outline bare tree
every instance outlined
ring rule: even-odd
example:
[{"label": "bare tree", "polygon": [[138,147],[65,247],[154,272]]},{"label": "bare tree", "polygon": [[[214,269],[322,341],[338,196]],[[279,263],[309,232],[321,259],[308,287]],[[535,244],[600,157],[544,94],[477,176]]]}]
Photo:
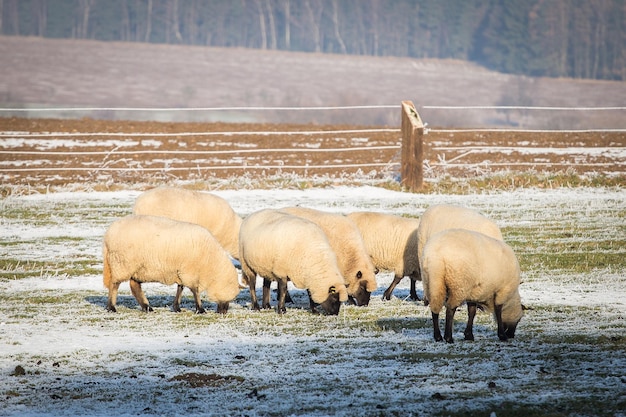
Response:
[{"label": "bare tree", "polygon": [[78,26],[76,32],[77,38],[86,39],[88,36],[88,32],[90,16],[91,9],[94,0],[79,0],[79,19]]},{"label": "bare tree", "polygon": [[277,36],[275,19],[274,14],[274,9],[271,3],[271,0],[266,0],[266,4],[268,16],[269,29],[270,35],[270,48],[275,50],[277,47]]},{"label": "bare tree", "polygon": [[284,4],[285,14],[285,49],[290,50],[291,46],[291,35],[290,31],[291,23],[291,19],[290,0],[285,0]]},{"label": "bare tree", "polygon": [[321,19],[323,11],[323,4],[318,0],[314,0],[314,8],[311,4],[311,0],[306,0],[305,4],[309,19],[312,29],[313,38],[315,47],[315,52],[321,52]]},{"label": "bare tree", "polygon": [[263,7],[261,0],[255,0],[258,12],[259,25],[259,29],[261,37],[261,49],[267,49],[267,37],[265,21],[265,15]]},{"label": "bare tree", "polygon": [[130,23],[130,19],[128,7],[127,0],[121,0],[121,16],[120,39],[123,41],[128,41],[132,40],[131,35]]},{"label": "bare tree", "polygon": [[342,54],[347,54],[347,50],[344,42],[341,36],[340,31],[339,23],[338,0],[333,0],[332,4],[333,6],[333,10],[332,21],[333,19],[335,37],[340,46]]},{"label": "bare tree", "polygon": [[148,0],[147,6],[146,19],[146,28],[144,40],[145,42],[149,42],[150,41],[152,26],[152,20],[153,4],[153,0]]}]

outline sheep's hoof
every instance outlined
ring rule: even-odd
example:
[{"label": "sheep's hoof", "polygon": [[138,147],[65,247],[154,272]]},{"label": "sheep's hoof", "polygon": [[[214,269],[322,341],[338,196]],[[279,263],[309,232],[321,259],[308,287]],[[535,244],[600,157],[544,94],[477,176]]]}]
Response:
[{"label": "sheep's hoof", "polygon": [[436,334],[434,335],[434,339],[436,342],[440,342],[444,340],[443,339],[441,335],[442,334]]},{"label": "sheep's hoof", "polygon": [[180,313],[182,311],[180,307],[178,306],[173,306],[172,309],[172,311],[176,313]]},{"label": "sheep's hoof", "polygon": [[202,307],[198,307],[200,308],[196,308],[196,314],[205,314],[206,312],[206,310]]},{"label": "sheep's hoof", "polygon": [[421,301],[420,297],[416,294],[411,294],[410,297],[411,300],[416,301]]},{"label": "sheep's hoof", "polygon": [[509,339],[507,335],[503,333],[499,333],[498,336],[500,340],[500,341],[505,342],[507,342]]},{"label": "sheep's hoof", "polygon": [[106,311],[113,312],[113,313],[117,312],[116,307],[112,305],[107,305],[106,310]]},{"label": "sheep's hoof", "polygon": [[264,303],[263,305],[263,309],[271,309],[271,304],[269,303]]},{"label": "sheep's hoof", "polygon": [[465,332],[467,333],[464,333],[465,338],[464,339],[468,341],[475,341],[473,333],[469,332]]},{"label": "sheep's hoof", "polygon": [[[220,314],[226,314],[228,311],[229,305],[230,304],[226,302],[224,303],[218,303],[216,312]],[[205,312],[203,308],[202,311],[203,314]]]},{"label": "sheep's hoof", "polygon": [[284,307],[282,308],[278,308],[278,306],[276,310],[278,314],[282,314],[281,315],[286,313],[286,308]]},{"label": "sheep's hoof", "polygon": [[147,313],[148,312],[152,312],[154,311],[152,307],[148,305],[144,306],[142,306],[142,311]]},{"label": "sheep's hoof", "polygon": [[446,342],[451,344],[454,343],[454,339],[451,337],[447,338],[449,337],[445,338],[445,340]]}]

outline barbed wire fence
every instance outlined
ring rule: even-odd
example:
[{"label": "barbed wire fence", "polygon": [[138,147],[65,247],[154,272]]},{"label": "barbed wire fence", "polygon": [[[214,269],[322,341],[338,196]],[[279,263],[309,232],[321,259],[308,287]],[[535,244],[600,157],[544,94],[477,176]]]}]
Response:
[{"label": "barbed wire fence", "polygon": [[[76,171],[99,172],[118,172],[142,170],[148,172],[168,170],[172,172],[192,169],[200,171],[277,169],[304,170],[324,169],[387,168],[392,164],[400,165],[399,161],[346,163],[315,165],[292,165],[278,164],[252,165],[248,164],[228,165],[209,163],[192,167],[121,167],[111,166],[111,158],[138,155],[191,155],[199,157],[215,157],[231,155],[242,156],[263,153],[315,153],[395,150],[397,155],[402,152],[401,128],[369,129],[282,131],[255,131],[245,130],[165,133],[131,132],[0,132],[0,174],[35,172]],[[86,137],[138,139],[145,138],[233,136],[256,136],[289,135],[304,137],[315,135],[354,135],[384,133],[398,133],[398,144],[390,146],[351,146],[319,149],[311,148],[282,148],[211,150],[136,150],[128,151],[119,146],[101,151],[53,151],[37,149],[24,151],[11,148],[10,140],[54,139]],[[31,108],[0,108],[0,116],[9,113],[27,113],[31,115],[40,112],[164,112],[279,111],[283,112],[326,111],[338,112],[347,110],[398,109],[399,105],[382,105],[279,107],[259,107],[255,106],[231,107],[165,108],[83,107]],[[437,110],[450,112],[491,110],[504,111],[519,110],[548,112],[553,111],[564,112],[626,112],[626,106],[588,107],[512,106],[445,106],[423,105],[416,109]],[[626,133],[626,128],[594,129],[549,129],[497,128],[431,128],[424,122],[424,133],[459,134],[488,132],[513,133],[547,133],[551,132],[570,133],[600,133],[611,132]],[[28,166],[28,162],[12,163],[12,155],[32,155],[37,158],[48,156],[75,158],[83,156],[103,156],[102,163],[98,166],[57,167],[49,165]],[[462,162],[463,158],[477,151],[476,146],[433,146],[434,151],[454,151],[459,154],[448,160],[439,158],[438,162],[429,162],[428,169],[438,166],[452,167],[466,165]],[[493,146],[485,145],[482,149],[488,148],[490,152],[510,152],[518,150],[516,146]],[[535,161],[527,165],[538,166],[555,163]],[[617,146],[618,150],[624,151],[624,146]]]}]

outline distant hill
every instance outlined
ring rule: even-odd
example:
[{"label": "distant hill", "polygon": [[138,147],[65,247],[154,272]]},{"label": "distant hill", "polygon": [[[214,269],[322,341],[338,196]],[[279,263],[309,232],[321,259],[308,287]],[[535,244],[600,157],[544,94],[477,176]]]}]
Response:
[{"label": "distant hill", "polygon": [[[453,110],[421,109],[426,105],[482,106],[503,105],[548,106],[623,106],[626,102],[626,82],[599,81],[524,77],[497,73],[464,61],[303,53],[249,49],[49,39],[29,37],[0,37],[1,74],[0,81],[0,108],[71,107],[187,108],[256,106],[263,107],[326,106],[398,104],[398,109],[314,111],[223,111],[217,112],[191,111],[135,112],[119,111],[27,113],[33,117],[82,117],[130,119],[280,122],[334,124],[399,125],[400,101],[412,99],[425,121],[434,126],[519,126],[529,128],[595,128],[626,127],[624,112],[588,112]],[[12,115],[1,111],[0,116]]]}]

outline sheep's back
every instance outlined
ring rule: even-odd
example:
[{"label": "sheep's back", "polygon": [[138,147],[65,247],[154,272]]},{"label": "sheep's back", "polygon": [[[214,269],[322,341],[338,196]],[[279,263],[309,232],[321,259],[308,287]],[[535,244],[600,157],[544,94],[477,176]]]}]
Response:
[{"label": "sheep's back", "polygon": [[159,187],[142,193],[137,199],[133,209],[134,214],[154,215],[197,224],[209,230],[225,249],[234,257],[238,259],[238,234],[242,219],[236,214],[230,205],[225,199],[210,193],[170,187]]},{"label": "sheep's back", "polygon": [[351,219],[343,215],[302,207],[288,207],[279,210],[311,221],[318,225],[326,235],[331,246],[337,257],[337,262],[348,285],[355,287],[351,290],[356,291],[359,282],[356,276],[357,272],[361,271],[363,279],[367,280],[369,292],[375,290],[376,286],[374,267],[357,224]]},{"label": "sheep's back", "polygon": [[114,281],[123,281],[132,276],[141,280],[152,281],[157,277],[159,281],[165,284],[177,283],[177,278],[188,277],[197,281],[189,284],[211,293],[212,282],[226,280],[227,292],[234,292],[233,281],[237,287],[237,274],[225,251],[209,231],[198,225],[186,222],[182,222],[163,217],[143,215],[130,215],[115,222],[109,227],[104,236],[104,245],[106,246]]},{"label": "sheep's back", "polygon": [[420,223],[419,219],[403,217],[389,214],[372,212],[355,212],[348,215],[356,224],[362,236],[367,251],[378,269],[383,270],[393,271],[398,275],[408,275],[419,270],[419,264],[417,258],[417,230]]},{"label": "sheep's back", "polygon": [[474,210],[462,207],[449,205],[436,205],[428,208],[421,217],[420,224],[418,230],[418,245],[420,253],[430,237],[439,232],[448,229],[462,229],[479,232],[496,239],[503,240],[501,232],[496,223]]},{"label": "sheep's back", "polygon": [[434,285],[433,280],[440,280],[448,290],[451,303],[469,300],[481,303],[491,309],[493,308],[493,294],[497,293],[506,294],[504,298],[517,291],[520,281],[520,270],[518,260],[510,246],[502,241],[485,235],[481,233],[462,229],[447,229],[436,234],[430,238],[423,249],[422,265],[424,284],[425,288],[430,288]]}]

